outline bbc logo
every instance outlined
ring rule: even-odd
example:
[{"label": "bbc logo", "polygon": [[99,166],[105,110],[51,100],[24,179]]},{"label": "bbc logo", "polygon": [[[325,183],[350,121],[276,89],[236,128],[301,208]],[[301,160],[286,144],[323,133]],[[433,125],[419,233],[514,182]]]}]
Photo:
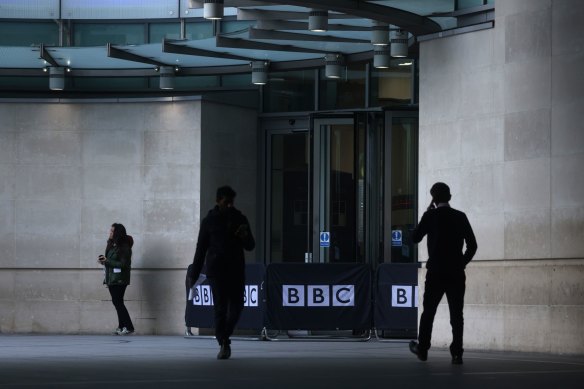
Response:
[{"label": "bbc logo", "polygon": [[351,306],[355,305],[355,285],[283,285],[282,290],[283,301],[282,305],[288,307],[327,307],[331,306],[336,307]]},{"label": "bbc logo", "polygon": [[406,285],[392,285],[391,294],[391,306],[395,308],[407,308],[418,307],[418,286]]},{"label": "bbc logo", "polygon": [[[193,305],[202,306],[213,306],[213,297],[210,285],[201,285],[196,287],[193,299]],[[249,307],[259,307],[259,285],[245,285],[244,294],[244,306]]]}]

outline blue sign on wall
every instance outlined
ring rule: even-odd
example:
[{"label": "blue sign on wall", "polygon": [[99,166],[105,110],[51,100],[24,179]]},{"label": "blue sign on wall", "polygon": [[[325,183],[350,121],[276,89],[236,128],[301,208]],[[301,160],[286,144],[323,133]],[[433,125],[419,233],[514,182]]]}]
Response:
[{"label": "blue sign on wall", "polygon": [[401,247],[402,245],[402,231],[400,230],[392,230],[392,247]]},{"label": "blue sign on wall", "polygon": [[328,232],[322,231],[324,232],[320,232],[320,247],[330,247],[330,233]]}]

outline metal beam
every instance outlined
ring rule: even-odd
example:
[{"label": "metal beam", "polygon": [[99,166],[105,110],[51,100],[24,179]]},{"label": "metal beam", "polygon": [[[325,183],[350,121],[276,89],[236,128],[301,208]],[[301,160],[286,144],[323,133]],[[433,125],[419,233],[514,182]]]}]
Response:
[{"label": "metal beam", "polygon": [[337,37],[328,35],[312,34],[304,34],[269,30],[250,28],[249,31],[249,38],[252,39],[277,40],[309,41],[328,42],[361,43],[370,44],[370,40],[365,40],[349,38]]},{"label": "metal beam", "polygon": [[48,63],[52,66],[57,67],[62,66],[57,63],[57,62],[51,55],[47,49],[44,44],[40,44],[39,52],[40,54],[40,58],[47,62]]},{"label": "metal beam", "polygon": [[209,57],[227,59],[246,61],[251,61],[255,60],[254,58],[242,56],[235,55],[223,52],[218,52],[194,48],[189,46],[177,44],[164,39],[162,52],[196,56]]},{"label": "metal beam", "polygon": [[478,31],[486,29],[490,29],[494,27],[494,21],[489,21],[489,22],[468,26],[446,30],[438,33],[430,34],[417,37],[417,40],[420,42],[452,36],[466,33]]},{"label": "metal beam", "polygon": [[[224,0],[224,7],[235,7],[258,6],[267,6],[274,5],[270,2],[267,2],[248,0]],[[190,9],[203,8],[204,4],[204,0],[190,0],[188,1]]]},{"label": "metal beam", "polygon": [[[291,30],[308,31],[308,23],[306,22],[283,20],[268,20],[258,19],[256,23],[256,27],[260,29],[271,30]],[[370,31],[372,27],[366,26],[356,26],[340,24],[330,24],[329,22],[327,29],[330,31]]]},{"label": "metal beam", "polygon": [[[143,63],[150,64],[156,66],[166,66],[168,65],[153,59],[135,54],[129,52],[115,47],[111,43],[107,43],[107,57],[125,60],[133,62]],[[173,66],[172,64],[167,66]]]},{"label": "metal beam", "polygon": [[284,5],[293,5],[311,8],[326,9],[330,11],[338,12],[383,22],[398,26],[415,35],[429,34],[439,32],[442,30],[439,24],[426,17],[395,8],[358,0],[312,0],[308,1],[300,0],[274,0],[272,3]]},{"label": "metal beam", "polygon": [[225,47],[256,50],[276,51],[291,52],[297,52],[321,54],[331,53],[332,54],[337,52],[298,47],[291,45],[283,45],[254,41],[250,41],[238,38],[229,38],[221,36],[216,36],[216,47]]},{"label": "metal beam", "polygon": [[[307,20],[309,17],[309,9],[305,12],[291,11],[283,11],[259,9],[253,9],[237,8],[237,20]],[[328,18],[329,20],[334,19],[356,19],[355,16],[339,13],[329,13]]]},{"label": "metal beam", "polygon": [[0,76],[21,76],[25,77],[38,76],[46,76],[47,74],[43,69],[17,68],[0,68]]}]

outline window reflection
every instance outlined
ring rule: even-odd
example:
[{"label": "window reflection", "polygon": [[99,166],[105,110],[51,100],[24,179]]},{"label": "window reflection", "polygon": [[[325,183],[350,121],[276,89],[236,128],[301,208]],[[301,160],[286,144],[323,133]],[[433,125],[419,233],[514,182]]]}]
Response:
[{"label": "window reflection", "polygon": [[320,72],[320,97],[319,101],[321,110],[352,108],[360,108],[365,107],[366,63],[351,63],[343,69],[341,79],[331,79],[325,77],[324,70]]},{"label": "window reflection", "polygon": [[42,43],[46,45],[59,45],[59,36],[58,25],[53,22],[49,23],[39,22],[38,23],[32,22],[23,23],[17,22],[0,22],[0,46],[36,46]]},{"label": "window reflection", "polygon": [[97,46],[106,45],[107,43],[123,45],[136,44],[142,44],[146,43],[145,25],[142,23],[129,23],[125,24],[115,23],[85,23],[74,25],[74,46]]},{"label": "window reflection", "polygon": [[264,111],[269,112],[314,111],[314,70],[303,70],[301,71],[277,72],[270,72],[268,83],[264,88]]},{"label": "window reflection", "polygon": [[386,69],[376,69],[372,72],[371,91],[371,106],[388,106],[400,104],[411,104],[413,92],[412,74],[413,60],[408,59],[392,61],[391,67]]},{"label": "window reflection", "polygon": [[392,231],[397,230],[401,232],[402,241],[391,245],[391,262],[415,262],[415,247],[411,238],[411,232],[417,221],[417,203],[416,199],[417,191],[417,133],[418,127],[416,118],[401,118],[395,117],[392,124],[391,159],[391,209]]},{"label": "window reflection", "polygon": [[271,183],[270,258],[271,263],[280,262],[304,262],[304,255],[308,248],[308,214],[309,210],[308,195],[308,182],[309,142],[308,133],[290,133],[286,134],[273,134],[271,142],[271,166],[270,179]]}]

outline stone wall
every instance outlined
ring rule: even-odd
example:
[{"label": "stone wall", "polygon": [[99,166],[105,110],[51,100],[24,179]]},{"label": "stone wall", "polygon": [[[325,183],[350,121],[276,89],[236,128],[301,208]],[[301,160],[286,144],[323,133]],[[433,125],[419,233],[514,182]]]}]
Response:
[{"label": "stone wall", "polygon": [[[184,280],[186,266],[192,261],[200,219],[202,198],[206,203],[209,191],[214,193],[216,180],[212,172],[202,181],[203,166],[215,168],[213,149],[228,154],[231,144],[219,146],[214,126],[202,125],[202,99],[195,98],[184,101],[145,101],[79,102],[73,101],[0,103],[0,284],[0,333],[107,333],[117,327],[117,319],[107,289],[102,285],[103,271],[96,261],[97,255],[103,252],[110,225],[115,222],[123,223],[134,238],[132,282],[126,293],[127,305],[138,333],[147,334],[183,333],[184,325]],[[255,139],[255,115],[233,106],[223,106],[219,118],[229,117],[235,123],[245,112],[246,136]],[[248,213],[255,214],[255,185],[244,197]],[[243,151],[250,167],[255,167],[255,149]],[[218,119],[216,109],[205,116],[208,123]],[[230,171],[222,179],[241,176]]]},{"label": "stone wall", "polygon": [[[421,43],[420,52],[420,145],[419,212],[429,201],[429,189],[435,181],[444,181],[450,185],[453,195],[452,206],[466,212],[474,228],[479,247],[475,261],[467,269],[467,293],[465,313],[465,340],[467,348],[518,350],[524,351],[584,353],[584,335],[577,325],[584,320],[584,238],[584,182],[581,171],[584,161],[584,37],[579,20],[584,16],[584,4],[576,0],[497,1],[495,28]],[[443,305],[437,317],[434,345],[445,346],[451,341],[447,312]],[[420,260],[428,257],[424,241],[420,248]],[[425,274],[420,272],[420,285]]]}]

